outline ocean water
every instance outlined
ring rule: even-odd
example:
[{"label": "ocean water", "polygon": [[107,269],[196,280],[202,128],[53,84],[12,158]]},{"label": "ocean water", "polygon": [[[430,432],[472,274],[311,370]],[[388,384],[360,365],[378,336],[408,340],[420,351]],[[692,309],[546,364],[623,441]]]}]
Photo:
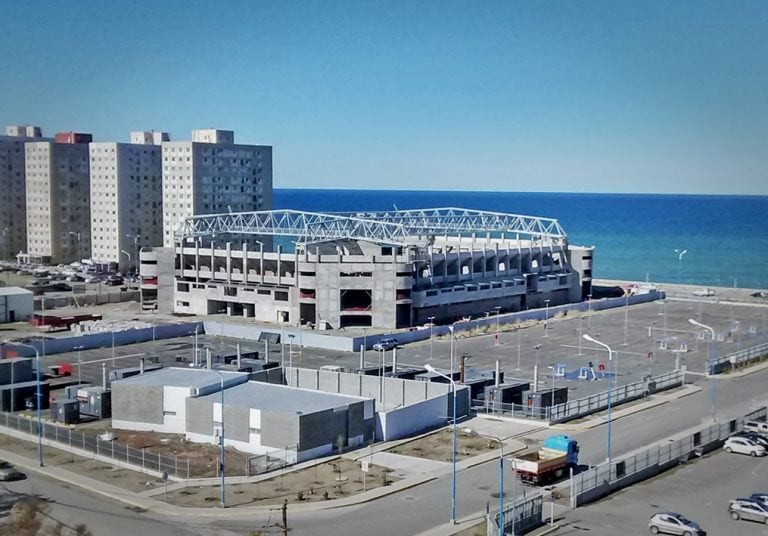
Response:
[{"label": "ocean water", "polygon": [[[594,278],[613,279],[748,288],[768,288],[768,196],[717,196],[683,195],[542,193],[318,189],[275,189],[275,209],[291,209],[311,211],[346,211],[457,207],[556,218],[568,235],[570,244],[596,246]],[[687,250],[681,260],[675,250]]]}]

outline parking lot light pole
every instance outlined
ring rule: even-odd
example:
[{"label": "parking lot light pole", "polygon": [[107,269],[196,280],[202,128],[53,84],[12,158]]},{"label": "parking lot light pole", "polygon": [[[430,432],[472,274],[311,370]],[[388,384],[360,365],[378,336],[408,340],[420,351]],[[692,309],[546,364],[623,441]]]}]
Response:
[{"label": "parking lot light pole", "polygon": [[451,504],[451,524],[455,526],[456,520],[456,421],[457,413],[456,390],[456,385],[452,377],[449,377],[439,372],[430,364],[425,364],[424,367],[427,371],[447,379],[450,383],[452,391],[453,404],[452,417],[452,481]]},{"label": "parking lot light pole", "polygon": [[545,311],[544,332],[544,337],[548,337],[548,313],[550,300],[546,298],[545,303]]},{"label": "parking lot light pole", "polygon": [[42,429],[41,406],[41,375],[40,354],[37,348],[34,346],[26,344],[13,342],[13,345],[32,349],[35,353],[36,365],[36,406],[37,428],[37,440],[38,462],[40,467],[44,466],[42,446]]},{"label": "parking lot light pole", "polygon": [[219,375],[220,383],[220,391],[221,419],[220,442],[220,464],[221,484],[220,503],[222,508],[226,508],[225,487],[225,464],[224,421],[225,406],[224,405],[224,381],[223,374],[219,371],[214,369],[210,369],[214,372]]},{"label": "parking lot light pole", "polygon": [[[611,418],[611,394],[613,381],[613,377],[609,381],[609,386],[607,398],[607,444],[606,448],[607,452],[607,460],[610,465],[611,459],[611,427],[612,423]],[[613,352],[609,345],[595,339],[587,334],[583,334],[583,339],[603,347],[608,350],[609,356],[609,367],[613,359]]]},{"label": "parking lot light pole", "polygon": [[504,464],[503,443],[501,439],[495,436],[477,432],[470,428],[464,428],[463,431],[469,435],[481,437],[497,442],[499,446],[499,502],[498,525],[498,536],[505,536],[504,527],[505,523],[503,506],[504,502]]},{"label": "parking lot light pole", "polygon": [[450,365],[451,379],[453,378],[454,370],[454,326],[449,326],[450,342],[450,351],[449,349],[450,357]]},{"label": "parking lot light pole", "polygon": [[430,330],[430,361],[434,360],[433,359],[433,329],[435,316],[430,316],[428,318]]},{"label": "parking lot light pole", "polygon": [[710,334],[709,348],[709,356],[708,377],[711,384],[711,409],[712,421],[716,423],[716,385],[715,362],[715,330],[711,327],[696,320],[689,318],[688,322],[693,325],[708,330]]}]

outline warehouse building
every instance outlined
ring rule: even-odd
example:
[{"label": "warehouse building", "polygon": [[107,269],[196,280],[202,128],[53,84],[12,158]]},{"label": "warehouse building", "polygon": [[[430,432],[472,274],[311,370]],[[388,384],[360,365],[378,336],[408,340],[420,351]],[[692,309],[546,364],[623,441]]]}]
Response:
[{"label": "warehouse building", "polygon": [[191,397],[204,396],[211,393],[220,391],[222,380],[225,389],[248,381],[248,375],[244,373],[230,372],[218,372],[202,369],[176,368],[165,368],[154,371],[111,382],[113,428],[166,433],[185,433],[187,424],[186,409],[186,400]]},{"label": "warehouse building", "polygon": [[26,321],[33,316],[33,292],[19,287],[0,287],[0,323],[9,323]]},{"label": "warehouse building", "polygon": [[[174,312],[187,314],[240,316],[260,321],[335,329],[349,327],[404,328],[432,321],[443,323],[492,311],[508,312],[581,301],[591,292],[593,247],[571,246],[563,229],[554,219],[453,208],[442,208],[374,213],[336,214],[312,213],[284,210],[188,217],[176,231]],[[264,244],[228,241],[221,238],[240,235],[275,238],[273,251]]]},{"label": "warehouse building", "polygon": [[[355,448],[373,440],[375,428],[375,405],[372,399],[334,394],[251,381],[226,389],[224,395],[224,444],[252,454],[267,454],[294,463],[333,453],[339,446]],[[186,436],[190,441],[216,443],[222,432],[222,410],[220,392],[186,400]]]}]

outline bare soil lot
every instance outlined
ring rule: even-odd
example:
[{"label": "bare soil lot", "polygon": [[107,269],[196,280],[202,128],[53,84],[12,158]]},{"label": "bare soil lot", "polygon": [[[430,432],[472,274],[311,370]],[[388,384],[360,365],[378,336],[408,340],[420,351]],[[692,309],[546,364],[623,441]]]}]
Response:
[{"label": "bare soil lot", "polygon": [[[452,432],[446,428],[432,434],[407,442],[388,450],[392,453],[429,459],[439,461],[452,461]],[[456,460],[459,461],[492,450],[498,449],[498,444],[491,440],[481,437],[467,435],[458,428],[456,438]]]}]

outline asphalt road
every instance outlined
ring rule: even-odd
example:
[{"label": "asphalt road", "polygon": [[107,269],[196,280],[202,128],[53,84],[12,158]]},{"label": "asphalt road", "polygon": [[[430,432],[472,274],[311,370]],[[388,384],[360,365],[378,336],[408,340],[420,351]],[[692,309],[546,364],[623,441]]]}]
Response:
[{"label": "asphalt road", "polygon": [[648,533],[648,521],[655,512],[662,511],[678,512],[699,523],[709,535],[748,536],[768,535],[768,526],[747,521],[733,521],[728,514],[728,501],[733,498],[744,497],[756,492],[763,493],[768,492],[768,458],[757,458],[736,454],[729,454],[719,450],[711,455],[677,467],[661,475],[616,493],[600,501],[567,513],[558,523],[562,527],[551,534],[563,536],[589,534],[593,536],[614,536],[618,534],[639,535]]}]

